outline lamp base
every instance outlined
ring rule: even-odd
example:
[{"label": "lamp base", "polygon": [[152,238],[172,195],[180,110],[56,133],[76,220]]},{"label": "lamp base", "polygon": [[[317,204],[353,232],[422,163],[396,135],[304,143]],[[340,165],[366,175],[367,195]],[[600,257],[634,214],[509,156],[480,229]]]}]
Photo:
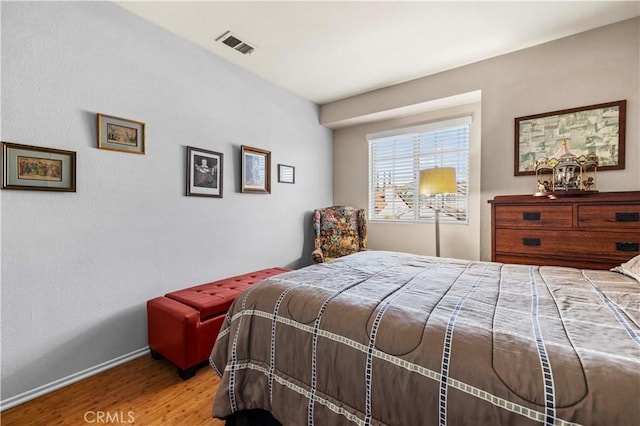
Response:
[{"label": "lamp base", "polygon": [[435,213],[435,230],[436,250],[436,257],[440,257],[440,246],[439,225],[439,214],[440,210],[436,208]]}]

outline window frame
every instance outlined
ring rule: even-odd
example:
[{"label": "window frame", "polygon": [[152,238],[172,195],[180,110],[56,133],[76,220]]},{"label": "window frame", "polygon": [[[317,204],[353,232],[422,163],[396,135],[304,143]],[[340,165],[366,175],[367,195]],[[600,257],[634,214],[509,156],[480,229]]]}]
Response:
[{"label": "window frame", "polygon": [[[462,209],[461,218],[442,210],[439,219],[441,223],[469,224],[469,215],[471,147],[471,131],[472,115],[457,118],[440,120],[419,125],[389,130],[366,135],[368,146],[368,168],[369,172],[367,201],[369,221],[375,223],[401,223],[410,224],[433,223],[435,219],[435,209],[443,200],[458,209]],[[418,190],[419,173],[421,168],[429,168],[420,165],[429,162],[429,166],[456,167],[458,184],[466,189],[455,194],[455,199],[451,201],[452,196],[448,194],[432,196],[418,194],[417,199],[418,208],[407,205],[408,211],[412,213],[410,218],[399,218],[403,214],[399,212],[392,217],[384,218],[376,210],[376,195],[380,190],[380,178],[373,175],[377,172],[374,144],[394,142],[405,143],[410,141],[412,145],[412,159],[411,182],[403,184],[408,186],[407,191],[412,192],[412,203],[415,204]],[[465,129],[464,139],[465,145],[458,149],[444,149],[438,154],[436,150],[425,152],[420,147],[425,138],[432,137],[436,134],[444,135],[458,129]],[[463,160],[453,161],[442,157],[459,155],[463,155]],[[394,164],[390,172],[392,181],[398,173]],[[387,156],[387,161],[394,161],[402,156],[394,153],[391,157]],[[393,186],[400,186],[393,182]],[[405,182],[407,177],[405,169]]]}]

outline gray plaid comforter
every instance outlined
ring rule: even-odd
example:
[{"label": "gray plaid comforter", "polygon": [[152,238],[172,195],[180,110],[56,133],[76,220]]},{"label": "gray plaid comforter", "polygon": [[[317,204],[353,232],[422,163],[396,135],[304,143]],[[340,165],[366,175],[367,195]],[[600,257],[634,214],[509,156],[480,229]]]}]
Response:
[{"label": "gray plaid comforter", "polygon": [[209,359],[221,380],[214,402],[213,416],[223,418],[239,410],[258,408],[267,410],[284,425],[537,425],[640,425],[640,283],[616,272],[464,261],[381,251],[366,251],[270,278],[250,288],[233,303]]}]

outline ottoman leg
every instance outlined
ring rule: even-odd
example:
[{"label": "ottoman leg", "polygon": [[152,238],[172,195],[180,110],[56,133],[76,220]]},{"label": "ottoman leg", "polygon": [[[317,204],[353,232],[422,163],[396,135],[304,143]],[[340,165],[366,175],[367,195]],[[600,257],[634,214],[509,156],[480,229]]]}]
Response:
[{"label": "ottoman leg", "polygon": [[186,369],[183,369],[178,367],[178,374],[181,379],[186,380],[187,380],[194,376],[197,370],[198,366],[194,366]]}]

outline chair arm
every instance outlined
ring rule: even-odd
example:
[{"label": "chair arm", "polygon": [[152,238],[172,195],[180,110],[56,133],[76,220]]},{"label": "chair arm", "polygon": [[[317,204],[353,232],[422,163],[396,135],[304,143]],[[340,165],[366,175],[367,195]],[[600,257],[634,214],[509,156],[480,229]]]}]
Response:
[{"label": "chair arm", "polygon": [[315,263],[323,263],[324,261],[324,256],[321,248],[316,248],[312,253],[312,258]]}]

